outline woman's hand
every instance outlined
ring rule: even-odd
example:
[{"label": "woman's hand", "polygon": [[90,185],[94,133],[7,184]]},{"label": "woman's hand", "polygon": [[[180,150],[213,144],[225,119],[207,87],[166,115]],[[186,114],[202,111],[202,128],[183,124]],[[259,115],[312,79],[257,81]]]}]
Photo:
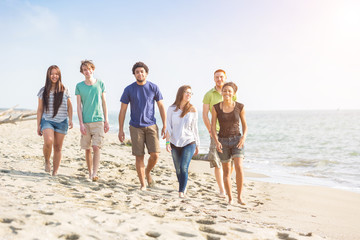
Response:
[{"label": "woman's hand", "polygon": [[73,124],[72,120],[69,120],[69,129],[72,129],[73,128]]},{"label": "woman's hand", "polygon": [[243,148],[245,141],[245,136],[242,136],[240,139],[239,143],[237,145],[238,150],[239,149]]},{"label": "woman's hand", "polygon": [[216,148],[218,152],[223,153],[222,149],[222,145],[218,140],[216,143]]},{"label": "woman's hand", "polygon": [[40,124],[37,128],[37,134],[40,136],[42,136],[41,128]]},{"label": "woman's hand", "polygon": [[197,155],[199,151],[198,147],[197,145],[193,156]]},{"label": "woman's hand", "polygon": [[167,144],[166,147],[167,152],[171,153],[171,149],[172,151],[170,144]]}]

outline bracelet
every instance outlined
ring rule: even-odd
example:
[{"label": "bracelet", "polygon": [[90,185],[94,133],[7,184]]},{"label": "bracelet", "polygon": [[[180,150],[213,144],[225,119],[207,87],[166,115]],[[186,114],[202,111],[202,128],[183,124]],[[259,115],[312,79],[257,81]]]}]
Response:
[{"label": "bracelet", "polygon": [[166,145],[170,145],[170,141],[168,141],[167,140]]}]

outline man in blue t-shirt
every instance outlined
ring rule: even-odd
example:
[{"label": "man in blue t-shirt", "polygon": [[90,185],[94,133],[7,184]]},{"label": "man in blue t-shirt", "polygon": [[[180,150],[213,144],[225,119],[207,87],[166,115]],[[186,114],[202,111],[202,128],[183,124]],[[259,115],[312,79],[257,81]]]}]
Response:
[{"label": "man in blue t-shirt", "polygon": [[[152,179],[150,173],[157,162],[160,150],[158,129],[154,115],[155,111],[154,103],[157,103],[162,120],[163,126],[161,133],[162,137],[165,138],[166,124],[166,117],[165,110],[162,99],[163,99],[162,95],[157,85],[151,82],[146,81],[149,69],[143,62],[138,62],[133,66],[132,71],[136,79],[136,81],[125,88],[120,100],[121,102],[121,107],[119,115],[119,131],[118,138],[122,143],[125,139],[125,135],[123,129],[125,116],[129,102],[131,110],[130,113],[131,117],[129,129],[132,143],[132,153],[136,158],[136,168],[141,186],[140,190],[145,190],[145,176],[149,187],[151,187],[156,183]],[[145,148],[145,144],[150,155],[146,169],[144,162]]]}]

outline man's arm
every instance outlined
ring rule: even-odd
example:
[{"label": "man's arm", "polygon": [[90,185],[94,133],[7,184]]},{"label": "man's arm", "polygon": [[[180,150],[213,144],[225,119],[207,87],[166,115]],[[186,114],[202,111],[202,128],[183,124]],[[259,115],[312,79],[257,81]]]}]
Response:
[{"label": "man's arm", "polygon": [[104,125],[104,131],[106,134],[109,130],[108,114],[106,101],[105,92],[103,92],[102,95],[102,105],[104,117],[105,118]]},{"label": "man's arm", "polygon": [[202,115],[203,121],[210,135],[211,135],[211,127],[210,120],[208,116],[210,105],[208,104],[203,104],[203,108]]},{"label": "man's arm", "polygon": [[216,142],[216,146],[217,150],[218,151],[222,153],[222,146],[220,142],[219,143],[216,129],[217,116],[217,113],[214,107],[212,109],[211,129],[211,135],[215,142]]},{"label": "man's arm", "polygon": [[38,99],[37,119],[37,134],[40,136],[42,136],[41,127],[41,121],[43,113],[43,100],[39,98]]},{"label": "man's arm", "polygon": [[162,120],[163,126],[161,133],[161,135],[163,138],[164,140],[166,137],[166,117],[165,108],[163,104],[163,102],[164,101],[161,100],[157,101],[157,103],[159,110]]},{"label": "man's arm", "polygon": [[81,97],[80,95],[76,95],[77,99],[77,113],[79,121],[80,129],[81,133],[84,135],[86,135],[86,131],[83,121],[82,110]]},{"label": "man's arm", "polygon": [[73,119],[72,121],[73,115],[73,109],[72,104],[70,98],[68,98],[67,103],[68,109],[67,109],[69,121],[69,129],[72,129],[73,127]]},{"label": "man's arm", "polygon": [[123,129],[125,117],[128,105],[129,104],[121,103],[121,108],[120,110],[118,119],[119,123],[119,130],[118,137],[121,143],[122,142],[125,140],[125,135]]}]

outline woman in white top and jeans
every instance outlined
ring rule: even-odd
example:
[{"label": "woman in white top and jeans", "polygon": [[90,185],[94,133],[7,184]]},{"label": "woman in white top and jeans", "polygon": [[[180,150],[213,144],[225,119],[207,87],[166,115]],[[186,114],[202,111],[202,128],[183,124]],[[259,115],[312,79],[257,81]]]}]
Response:
[{"label": "woman in white top and jeans", "polygon": [[179,197],[184,199],[185,195],[184,193],[186,188],[188,177],[188,169],[192,156],[198,153],[199,142],[198,125],[197,127],[198,115],[196,108],[189,103],[192,95],[191,86],[185,85],[178,89],[175,102],[168,108],[167,115],[166,151],[171,152],[179,184]]}]

